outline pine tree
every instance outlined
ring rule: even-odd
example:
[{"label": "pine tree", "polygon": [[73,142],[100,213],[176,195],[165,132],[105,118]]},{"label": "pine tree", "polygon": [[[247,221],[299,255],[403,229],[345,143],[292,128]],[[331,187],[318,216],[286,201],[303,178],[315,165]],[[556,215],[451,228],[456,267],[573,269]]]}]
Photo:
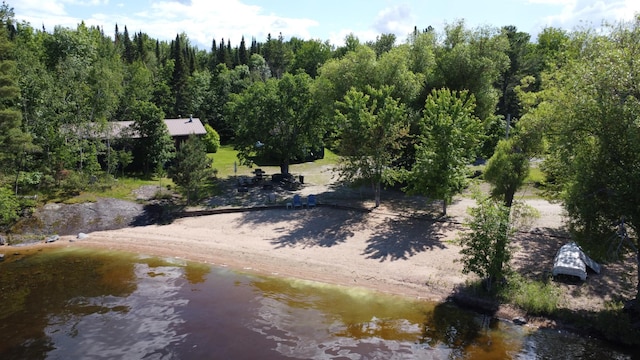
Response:
[{"label": "pine tree", "polygon": [[248,65],[248,57],[245,40],[244,36],[242,36],[240,44],[239,50],[238,50],[239,64],[244,65]]},{"label": "pine tree", "polygon": [[146,51],[144,45],[144,37],[142,32],[140,32],[135,35],[136,50],[136,54],[135,58],[139,60],[144,61],[146,57]]},{"label": "pine tree", "polygon": [[180,149],[177,153],[173,164],[169,169],[169,175],[175,183],[185,194],[187,198],[187,205],[189,205],[194,197],[197,197],[198,190],[202,187],[211,172],[211,161],[207,156],[206,147],[203,141],[197,135],[191,135],[186,142],[183,143]]},{"label": "pine tree", "polygon": [[227,59],[227,52],[225,48],[224,38],[222,38],[217,53],[217,60],[218,64],[227,64],[228,60]]},{"label": "pine tree", "polygon": [[234,62],[235,57],[233,53],[233,49],[232,49],[230,40],[227,41],[227,46],[226,51],[227,49],[227,54],[226,58],[227,62],[226,63],[228,68],[231,69],[236,65]]},{"label": "pine tree", "polygon": [[189,112],[186,93],[188,77],[189,75],[187,66],[182,49],[181,40],[179,35],[177,35],[175,40],[172,44],[172,52],[171,56],[174,61],[174,70],[173,72],[171,86],[175,101],[174,108],[174,116],[187,115]]},{"label": "pine tree", "polygon": [[215,69],[219,62],[218,63],[217,51],[218,51],[215,39],[213,39],[212,42],[211,51],[209,59],[209,70],[213,73]]},{"label": "pine tree", "polygon": [[252,55],[258,53],[259,53],[259,51],[257,41],[255,37],[253,37],[252,40],[250,51],[250,55]]},{"label": "pine tree", "polygon": [[124,58],[127,63],[133,63],[135,56],[134,57],[134,52],[133,45],[129,36],[128,30],[126,26],[125,25],[124,36]]}]

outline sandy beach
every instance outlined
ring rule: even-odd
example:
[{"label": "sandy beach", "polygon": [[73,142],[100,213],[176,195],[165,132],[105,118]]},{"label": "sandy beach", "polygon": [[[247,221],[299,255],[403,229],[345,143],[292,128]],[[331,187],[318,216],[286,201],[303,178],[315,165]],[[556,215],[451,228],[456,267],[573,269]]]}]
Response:
[{"label": "sandy beach", "polygon": [[[326,204],[310,209],[288,209],[284,206],[264,209],[179,218],[166,225],[131,226],[115,230],[89,232],[84,239],[64,235],[55,243],[39,243],[34,247],[75,246],[126,251],[146,255],[178,258],[231,268],[239,271],[310,280],[345,286],[355,286],[415,298],[442,301],[454,293],[457,287],[475,279],[474,274],[464,275],[456,239],[465,228],[463,224],[469,207],[476,205],[469,197],[459,197],[448,208],[447,217],[433,221],[434,209],[427,209],[414,199],[385,199],[379,208],[374,209],[371,203],[362,203],[359,209]],[[511,267],[527,279],[549,279],[554,257],[559,247],[570,240],[564,230],[565,220],[562,205],[541,199],[529,199],[526,203],[538,210],[540,214],[511,239],[513,253]],[[575,310],[598,311],[606,308],[607,301],[623,298],[633,298],[636,281],[633,257],[627,256],[626,261],[604,264],[602,274],[591,274],[586,282],[556,282],[562,293],[559,306]],[[2,247],[0,252],[12,251],[10,247]],[[311,194],[319,189],[307,188]]]},{"label": "sandy beach", "polygon": [[[474,275],[462,275],[462,264],[458,263],[460,247],[454,242],[461,230],[467,207],[473,204],[471,200],[463,198],[450,206],[448,221],[434,221],[427,217],[399,212],[391,205],[384,205],[372,211],[363,211],[325,207],[291,210],[285,208],[211,215],[178,219],[167,225],[150,225],[89,233],[87,239],[77,240],[73,237],[63,237],[61,243],[70,245],[122,250],[151,255],[175,257],[251,272],[312,280],[347,286],[357,286],[407,296],[439,301],[448,297],[457,286],[463,284]],[[553,247],[562,240],[539,234],[562,226],[561,206],[536,199],[533,205],[540,209],[541,215],[531,226],[532,233],[554,243],[543,247],[552,253],[544,259],[529,259],[533,246],[540,246],[538,239],[525,248],[517,246],[514,261],[520,268],[540,264],[527,271],[543,271],[542,267],[548,266],[553,256]]]}]

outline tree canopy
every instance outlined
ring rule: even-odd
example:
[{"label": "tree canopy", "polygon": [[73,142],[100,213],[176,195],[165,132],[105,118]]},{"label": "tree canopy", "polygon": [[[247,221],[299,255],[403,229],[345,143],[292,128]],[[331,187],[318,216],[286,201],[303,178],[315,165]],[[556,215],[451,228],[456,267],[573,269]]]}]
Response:
[{"label": "tree canopy", "polygon": [[280,166],[282,174],[289,174],[289,166],[292,161],[306,158],[314,151],[322,151],[322,138],[324,131],[323,117],[313,102],[312,83],[311,77],[305,73],[293,75],[287,73],[281,79],[271,78],[263,82],[256,82],[240,94],[234,94],[228,104],[228,114],[235,125],[235,147],[239,152],[238,156],[242,163],[250,165],[254,162],[255,157],[265,157],[273,160]]},{"label": "tree canopy", "polygon": [[447,204],[451,202],[453,196],[465,188],[469,171],[467,167],[475,157],[481,140],[482,132],[482,122],[473,114],[475,107],[475,97],[464,91],[460,93],[446,89],[434,90],[426,100],[422,119],[419,124],[419,139],[416,145],[416,162],[406,176],[407,185],[406,190],[411,193],[424,195],[443,200],[443,214],[447,213]]},{"label": "tree canopy", "polygon": [[[69,179],[104,173],[111,176],[117,167],[128,163],[127,171],[148,173],[166,166],[174,150],[162,118],[194,115],[219,134],[221,143],[238,148],[241,163],[252,164],[258,157],[277,163],[286,174],[292,161],[303,161],[329,147],[344,159],[342,173],[349,180],[371,180],[379,190],[384,182],[400,181],[405,191],[444,200],[444,207],[466,184],[468,166],[478,155],[489,160],[486,177],[507,206],[525,175],[530,157],[542,157],[547,189],[563,200],[571,220],[571,228],[586,240],[611,231],[611,224],[623,217],[637,235],[639,222],[640,97],[638,60],[640,53],[640,17],[597,31],[587,28],[570,31],[549,27],[542,30],[536,39],[512,26],[469,28],[463,20],[439,28],[416,29],[404,39],[388,34],[379,34],[374,41],[362,41],[352,33],[337,47],[321,39],[302,39],[278,33],[263,39],[214,39],[208,51],[193,46],[186,34],[178,34],[170,41],[155,39],[142,32],[130,33],[125,23],[112,30],[80,23],[74,29],[60,26],[45,31],[13,20],[13,10],[4,2],[0,11],[0,188],[12,188],[14,193],[54,190],[71,184]],[[104,132],[109,122],[132,120],[141,138],[112,152],[107,140],[95,134]]]},{"label": "tree canopy", "polygon": [[342,156],[341,161],[337,169],[341,178],[349,181],[360,180],[370,181],[375,191],[375,207],[379,206],[381,186],[382,182],[390,182],[392,176],[386,174],[399,156],[400,144],[399,138],[408,135],[408,121],[404,107],[398,100],[391,97],[392,89],[387,87],[377,90],[368,86],[365,93],[352,88],[345,96],[343,101],[337,103],[338,109],[336,113],[336,120],[339,124],[339,136],[341,140],[339,149]]}]

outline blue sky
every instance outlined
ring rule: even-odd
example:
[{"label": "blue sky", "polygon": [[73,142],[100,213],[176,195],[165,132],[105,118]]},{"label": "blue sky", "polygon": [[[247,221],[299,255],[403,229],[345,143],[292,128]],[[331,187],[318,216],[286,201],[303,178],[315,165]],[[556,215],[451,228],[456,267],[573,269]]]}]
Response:
[{"label": "blue sky", "polygon": [[269,32],[275,37],[281,32],[286,39],[292,36],[307,39],[329,40],[333,45],[343,45],[346,34],[353,33],[362,41],[374,40],[381,33],[394,33],[402,43],[415,25],[422,29],[430,25],[440,32],[445,24],[464,19],[468,27],[514,25],[520,30],[532,34],[533,38],[545,27],[552,26],[570,30],[583,25],[598,27],[604,21],[631,20],[635,13],[640,13],[640,1],[636,0],[321,0],[139,0],[135,1],[111,0],[4,0],[13,8],[17,21],[26,21],[36,28],[44,27],[50,31],[57,25],[74,28],[83,19],[87,25],[100,25],[106,33],[112,35],[116,22],[122,32],[126,24],[130,34],[141,31],[161,40],[172,40],[178,33],[185,32],[193,44],[203,49],[209,49],[214,38],[218,43],[221,37],[237,45],[243,35],[248,42],[254,37],[263,42]]}]

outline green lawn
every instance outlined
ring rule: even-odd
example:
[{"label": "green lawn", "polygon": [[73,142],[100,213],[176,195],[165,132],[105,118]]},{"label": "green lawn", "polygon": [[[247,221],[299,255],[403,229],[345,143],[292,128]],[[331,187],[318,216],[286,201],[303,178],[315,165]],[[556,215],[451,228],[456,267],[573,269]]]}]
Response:
[{"label": "green lawn", "polygon": [[[219,148],[217,152],[208,154],[209,157],[213,159],[213,168],[217,170],[217,178],[227,178],[234,175],[252,175],[252,171],[256,168],[260,168],[268,174],[280,173],[280,168],[277,166],[260,166],[256,165],[252,168],[245,166],[241,166],[237,158],[237,151],[230,145],[224,145]],[[303,174],[325,166],[334,166],[337,162],[338,156],[329,150],[325,150],[325,157],[312,162],[308,162],[299,164],[292,164],[289,171],[293,174]],[[234,172],[234,163],[237,163],[237,172]]]}]

